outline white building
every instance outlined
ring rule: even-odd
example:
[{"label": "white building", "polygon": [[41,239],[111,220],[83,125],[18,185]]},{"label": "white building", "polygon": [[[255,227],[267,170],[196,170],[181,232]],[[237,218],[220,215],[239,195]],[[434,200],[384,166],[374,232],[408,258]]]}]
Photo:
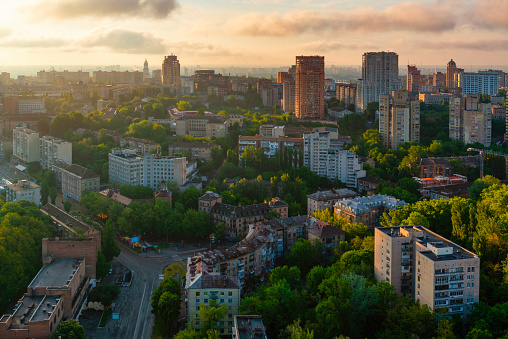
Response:
[{"label": "white building", "polygon": [[23,200],[34,202],[36,205],[40,205],[40,201],[41,197],[40,192],[40,186],[30,181],[26,180],[21,180],[17,182],[19,183],[7,185],[6,190],[6,198],[7,202],[17,202]]},{"label": "white building", "polygon": [[19,114],[39,114],[46,113],[45,103],[44,99],[40,98],[20,98],[18,102],[18,110]]},{"label": "white building", "polygon": [[40,160],[39,151],[39,133],[29,129],[21,127],[16,127],[13,131],[13,156],[18,159],[25,163],[29,163]]},{"label": "white building", "polygon": [[498,93],[499,89],[499,79],[497,71],[480,71],[477,73],[470,72],[460,73],[459,76],[459,85],[462,89],[462,95],[477,94],[483,94],[485,93],[491,96],[493,96]]},{"label": "white building", "polygon": [[52,168],[56,161],[61,161],[67,164],[72,164],[72,143],[56,138],[49,136],[45,136],[40,139],[39,145],[40,149],[39,153],[40,155],[40,164],[42,167],[47,169]]},{"label": "white building", "polygon": [[364,177],[366,173],[362,165],[358,161],[358,156],[353,151],[343,150],[344,142],[339,138],[337,129],[325,129],[310,133],[305,133],[303,139],[304,144],[303,148],[304,166],[306,166],[313,172],[319,175],[325,176],[331,179],[337,179],[344,183],[349,187],[357,187],[357,179]]},{"label": "white building", "polygon": [[145,186],[150,187],[155,190],[159,187],[161,181],[171,182],[174,181],[181,185],[186,184],[187,162],[185,157],[167,157],[151,154],[137,155],[135,150],[131,149],[114,149],[109,155],[109,182],[121,185],[127,184],[135,186]]}]

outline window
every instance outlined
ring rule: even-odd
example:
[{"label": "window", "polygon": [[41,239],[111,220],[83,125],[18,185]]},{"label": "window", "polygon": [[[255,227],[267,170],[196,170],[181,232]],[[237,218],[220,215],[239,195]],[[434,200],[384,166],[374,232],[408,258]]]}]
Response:
[{"label": "window", "polygon": [[200,292],[196,292],[196,296],[200,296]]},{"label": "window", "polygon": [[233,301],[233,299],[228,299],[228,303],[232,303]]},{"label": "window", "polygon": [[200,303],[200,299],[198,298],[196,298],[196,303]]},{"label": "window", "polygon": [[228,292],[228,296],[232,296],[234,294],[232,292]]}]

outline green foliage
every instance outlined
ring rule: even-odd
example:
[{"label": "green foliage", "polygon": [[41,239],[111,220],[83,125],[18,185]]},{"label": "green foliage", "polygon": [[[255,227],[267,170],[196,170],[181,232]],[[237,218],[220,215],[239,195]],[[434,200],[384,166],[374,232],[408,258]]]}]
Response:
[{"label": "green foliage", "polygon": [[338,119],[337,123],[340,135],[347,135],[352,137],[357,137],[362,135],[367,129],[367,118],[364,114],[353,113],[347,115],[342,118]]},{"label": "green foliage", "polygon": [[174,336],[173,335],[173,339],[200,339],[201,337],[200,333],[192,328],[188,328],[180,331]]},{"label": "green foliage", "polygon": [[206,335],[210,329],[216,329],[219,321],[223,320],[226,316],[228,312],[228,307],[222,304],[217,303],[216,300],[212,300],[206,305],[203,303],[200,304],[200,308],[198,312],[199,318],[201,322],[201,331],[202,335]]},{"label": "green foliage", "polygon": [[90,292],[88,296],[88,300],[94,302],[98,302],[102,303],[104,307],[109,308],[114,300],[115,300],[120,292],[120,288],[114,284],[109,284],[105,285],[98,285],[93,289]]},{"label": "green foliage", "polygon": [[474,182],[473,186],[469,188],[469,197],[474,200],[479,200],[480,196],[484,189],[489,187],[492,185],[501,183],[500,182],[500,180],[492,176],[488,175],[487,175],[482,178],[483,179],[478,179]]},{"label": "green foliage", "polygon": [[287,258],[288,263],[292,266],[298,267],[302,274],[306,275],[313,267],[319,264],[323,261],[323,247],[322,243],[318,240],[311,241],[302,239],[299,239],[292,247],[290,253]]},{"label": "green foliage", "polygon": [[108,273],[110,268],[111,268],[111,264],[107,262],[105,257],[102,252],[98,252],[98,256],[96,266],[96,275],[98,278],[102,278]]},{"label": "green foliage", "polygon": [[189,209],[198,209],[198,202],[199,196],[200,198],[202,194],[196,187],[192,186],[188,188],[183,192],[182,193],[179,202],[184,206],[186,210]]},{"label": "green foliage", "polygon": [[270,274],[270,285],[274,285],[280,281],[284,280],[289,284],[291,289],[297,289],[301,287],[301,275],[300,271],[298,267],[294,267],[288,268],[290,267],[286,266],[278,267],[274,268]]},{"label": "green foliage", "polygon": [[125,196],[131,199],[136,199],[153,198],[154,196],[154,191],[150,187],[142,186],[134,186],[126,184],[125,184],[120,187],[120,194]]},{"label": "green foliage", "polygon": [[81,326],[77,320],[71,319],[60,322],[53,336],[54,339],[87,339],[84,330],[83,326]]},{"label": "green foliage", "polygon": [[64,210],[68,213],[69,213],[72,207],[72,203],[68,201],[64,201],[66,202],[63,202]]},{"label": "green foliage", "polygon": [[115,233],[112,222],[108,221],[103,231],[102,238],[102,251],[107,262],[112,262],[113,258],[118,256],[120,254],[121,250],[118,244],[115,239]]}]

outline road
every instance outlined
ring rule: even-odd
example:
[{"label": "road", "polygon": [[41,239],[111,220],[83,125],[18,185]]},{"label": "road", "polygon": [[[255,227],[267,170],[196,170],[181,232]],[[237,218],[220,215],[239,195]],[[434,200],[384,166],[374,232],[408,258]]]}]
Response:
[{"label": "road", "polygon": [[12,182],[16,179],[24,179],[26,176],[19,171],[12,168],[11,168],[9,164],[5,163],[0,163],[0,178],[3,178],[8,180]]},{"label": "road", "polygon": [[186,252],[178,251],[178,252],[166,249],[161,256],[152,252],[148,254],[139,255],[128,249],[122,246],[122,250],[119,256],[113,260],[115,260],[128,268],[132,271],[133,275],[132,285],[128,287],[121,287],[121,293],[115,301],[115,313],[119,313],[120,318],[118,322],[119,328],[115,330],[116,320],[110,320],[105,328],[96,330],[95,338],[112,338],[121,339],[125,338],[140,339],[151,338],[152,329],[154,321],[154,317],[151,313],[151,297],[153,292],[161,282],[159,275],[163,273],[163,268],[167,265],[175,261],[186,260],[186,258],[197,250],[186,245]]}]

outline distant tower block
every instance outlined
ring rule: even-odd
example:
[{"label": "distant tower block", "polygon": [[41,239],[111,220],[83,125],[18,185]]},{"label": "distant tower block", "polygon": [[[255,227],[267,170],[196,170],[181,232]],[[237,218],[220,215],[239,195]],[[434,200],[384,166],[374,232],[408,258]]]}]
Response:
[{"label": "distant tower block", "polygon": [[143,71],[145,80],[146,78],[150,78],[150,73],[148,65],[147,59],[145,59]]}]

